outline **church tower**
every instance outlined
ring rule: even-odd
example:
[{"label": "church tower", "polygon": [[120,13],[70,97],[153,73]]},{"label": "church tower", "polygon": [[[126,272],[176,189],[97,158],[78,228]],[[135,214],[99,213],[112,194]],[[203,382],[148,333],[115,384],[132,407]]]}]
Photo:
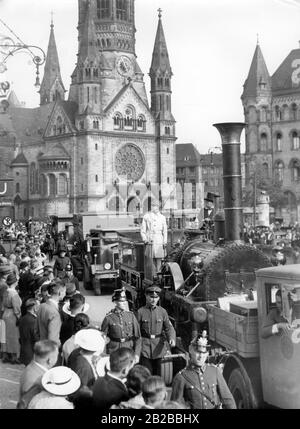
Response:
[{"label": "church tower", "polygon": [[246,183],[250,180],[253,175],[255,170],[266,177],[271,177],[272,173],[272,134],[271,130],[272,112],[272,98],[271,79],[259,44],[257,43],[248,75],[244,85],[243,93],[241,97],[244,109],[245,121],[247,125],[245,132],[246,142],[246,150],[245,154],[246,158]]},{"label": "church tower", "polygon": [[162,10],[159,8],[159,19],[152,57],[152,61],[149,74],[151,81],[151,110],[155,119],[156,127],[156,134],[158,146],[159,156],[160,183],[165,184],[169,184],[176,183],[175,174],[175,164],[169,165],[168,156],[175,154],[175,120],[172,114],[171,105],[171,81],[173,73],[170,64],[168,52],[162,22]]},{"label": "church tower", "polygon": [[40,105],[44,105],[52,102],[59,99],[64,100],[66,90],[65,90],[61,76],[59,61],[55,38],[54,33],[54,25],[52,19],[51,24],[51,28],[46,60],[44,71],[44,75],[41,86],[39,91],[40,95]]}]

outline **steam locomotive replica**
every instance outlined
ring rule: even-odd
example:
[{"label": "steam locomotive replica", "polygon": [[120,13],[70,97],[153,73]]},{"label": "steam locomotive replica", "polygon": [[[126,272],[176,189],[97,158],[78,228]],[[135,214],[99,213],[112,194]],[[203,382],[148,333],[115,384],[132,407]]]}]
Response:
[{"label": "steam locomotive replica", "polygon": [[[253,245],[245,243],[242,239],[243,224],[240,147],[240,136],[245,124],[241,123],[214,124],[220,133],[222,140],[223,163],[224,199],[224,215],[219,211],[214,217],[214,240],[205,242],[200,232],[186,233],[183,241],[169,252],[163,262],[162,267],[159,273],[153,273],[152,262],[145,255],[145,249],[139,232],[119,236],[120,281],[125,289],[128,299],[130,309],[134,311],[145,303],[145,289],[155,280],[160,286],[162,290],[160,303],[168,312],[177,333],[176,350],[172,350],[172,354],[177,357],[187,353],[188,346],[192,338],[205,329],[209,331],[210,307],[217,304],[223,299],[245,296],[247,301],[251,301],[256,293],[256,280],[255,271],[261,268],[271,267],[270,259]],[[212,347],[215,361],[218,361],[220,345],[216,340],[216,347]],[[172,372],[170,357],[166,357],[169,367],[164,368],[163,374]],[[179,366],[183,367],[185,363],[181,362]]]}]

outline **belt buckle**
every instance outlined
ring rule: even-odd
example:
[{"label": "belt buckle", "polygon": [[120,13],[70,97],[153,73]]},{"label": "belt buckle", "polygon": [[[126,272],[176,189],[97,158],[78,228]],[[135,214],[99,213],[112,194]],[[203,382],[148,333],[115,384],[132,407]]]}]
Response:
[{"label": "belt buckle", "polygon": [[125,338],[121,338],[120,341],[122,343],[126,342],[125,341]]},{"label": "belt buckle", "polygon": [[156,335],[150,335],[150,339],[155,339],[156,337]]}]

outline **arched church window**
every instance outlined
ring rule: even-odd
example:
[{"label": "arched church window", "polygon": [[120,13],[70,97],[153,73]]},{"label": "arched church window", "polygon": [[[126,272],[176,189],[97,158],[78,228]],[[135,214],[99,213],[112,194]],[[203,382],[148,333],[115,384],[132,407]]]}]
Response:
[{"label": "arched church window", "polygon": [[82,120],[79,122],[79,126],[80,130],[84,130],[84,120]]},{"label": "arched church window", "polygon": [[66,195],[67,193],[67,179],[65,174],[59,174],[58,181],[58,195]]},{"label": "arched church window", "polygon": [[99,129],[99,121],[98,120],[94,120],[93,123],[93,128],[95,129]]},{"label": "arched church window", "polygon": [[145,131],[145,127],[146,121],[144,116],[143,115],[139,115],[137,119],[137,127],[138,131]]},{"label": "arched church window", "polygon": [[260,121],[262,122],[266,122],[267,118],[267,109],[266,107],[262,107],[260,113]]},{"label": "arched church window", "polygon": [[90,68],[86,68],[85,71],[86,77],[91,77],[91,69]]},{"label": "arched church window", "polygon": [[122,115],[120,113],[116,113],[114,116],[113,120],[114,124],[114,129],[122,129]]},{"label": "arched church window", "polygon": [[93,77],[98,77],[98,70],[99,69],[95,68],[93,70]]},{"label": "arched church window", "polygon": [[101,19],[109,18],[109,0],[97,0],[97,16],[100,20]]},{"label": "arched church window", "polygon": [[170,84],[169,78],[165,78],[165,84],[166,88],[169,88],[169,82]]},{"label": "arched church window", "polygon": [[30,193],[33,194],[35,193],[35,177],[36,169],[36,165],[33,161],[30,166]]},{"label": "arched church window", "polygon": [[128,128],[132,129],[133,127],[133,109],[131,107],[127,107],[125,111],[124,125],[128,130]]},{"label": "arched church window", "polygon": [[169,95],[166,96],[167,110],[169,110],[170,112],[171,108],[171,101],[169,100],[171,100]]},{"label": "arched church window", "polygon": [[295,130],[292,134],[292,150],[298,150],[300,147],[300,141],[298,133]]},{"label": "arched church window", "polygon": [[98,94],[97,87],[95,87],[93,88],[94,96],[94,103],[97,104],[98,103],[98,99],[97,92]]},{"label": "arched church window", "polygon": [[52,197],[56,195],[56,178],[54,174],[50,174],[49,177],[49,184],[50,196],[52,196]]},{"label": "arched church window", "polygon": [[293,120],[297,120],[297,106],[294,102],[291,106],[291,119]]},{"label": "arched church window", "polygon": [[282,137],[281,133],[277,133],[276,136],[276,151],[281,151],[282,149]]},{"label": "arched church window", "polygon": [[125,0],[116,0],[116,16],[117,20],[127,20],[127,1]]},{"label": "arched church window", "polygon": [[47,180],[44,174],[43,173],[40,177],[40,195],[45,196],[49,195],[48,194],[47,185]]},{"label": "arched church window", "polygon": [[282,120],[282,113],[280,108],[277,104],[275,107],[275,120],[278,121]]},{"label": "arched church window", "polygon": [[300,181],[300,161],[298,160],[294,160],[291,165],[291,175],[292,181]]},{"label": "arched church window", "polygon": [[260,146],[259,150],[263,152],[267,150],[267,135],[266,133],[262,133],[260,137]]},{"label": "arched church window", "polygon": [[20,193],[20,183],[16,183],[16,193]]},{"label": "arched church window", "polygon": [[283,181],[284,166],[282,161],[278,161],[275,166],[275,181],[278,183],[282,183]]}]

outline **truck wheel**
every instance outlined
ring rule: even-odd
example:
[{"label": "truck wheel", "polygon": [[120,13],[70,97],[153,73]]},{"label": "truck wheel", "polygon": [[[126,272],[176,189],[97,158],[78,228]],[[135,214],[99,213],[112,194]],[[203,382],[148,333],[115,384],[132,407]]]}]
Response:
[{"label": "truck wheel", "polygon": [[254,409],[251,397],[249,394],[251,387],[251,385],[249,390],[248,381],[244,377],[240,369],[236,367],[232,372],[229,378],[228,382],[228,386],[233,396],[236,403],[237,409]]},{"label": "truck wheel", "polygon": [[166,386],[170,386],[172,382],[173,378],[173,362],[171,361],[163,361],[165,362],[161,362],[160,370],[160,374],[163,379],[165,382]]},{"label": "truck wheel", "polygon": [[101,289],[100,280],[98,279],[93,278],[92,282],[93,286],[93,290],[94,290],[96,296],[100,296],[101,294]]}]

